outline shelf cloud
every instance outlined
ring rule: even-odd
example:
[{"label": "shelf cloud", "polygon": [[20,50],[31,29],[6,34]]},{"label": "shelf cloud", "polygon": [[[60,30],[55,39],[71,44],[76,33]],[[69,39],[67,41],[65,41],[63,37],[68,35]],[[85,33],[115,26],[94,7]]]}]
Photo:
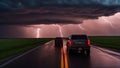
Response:
[{"label": "shelf cloud", "polygon": [[83,22],[83,20],[90,19],[97,19],[98,17],[105,16],[109,16],[113,15],[118,12],[120,11],[120,8],[118,7],[110,7],[96,6],[92,6],[76,7],[72,6],[74,7],[57,7],[59,6],[55,7],[55,6],[53,7],[47,7],[33,8],[35,9],[31,8],[30,10],[30,8],[14,11],[2,13],[0,13],[0,24],[79,24]]}]

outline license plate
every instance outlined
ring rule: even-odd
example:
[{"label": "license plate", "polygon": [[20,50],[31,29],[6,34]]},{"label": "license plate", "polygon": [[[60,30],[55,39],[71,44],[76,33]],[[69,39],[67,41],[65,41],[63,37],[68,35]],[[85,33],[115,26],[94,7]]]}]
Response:
[{"label": "license plate", "polygon": [[82,48],[78,48],[78,50],[82,50]]},{"label": "license plate", "polygon": [[76,44],[82,44],[84,42],[76,42]]}]

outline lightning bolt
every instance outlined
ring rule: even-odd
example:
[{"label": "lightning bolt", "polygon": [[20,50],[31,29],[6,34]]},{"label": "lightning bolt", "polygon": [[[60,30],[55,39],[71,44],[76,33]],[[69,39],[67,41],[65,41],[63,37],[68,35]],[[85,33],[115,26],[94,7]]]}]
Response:
[{"label": "lightning bolt", "polygon": [[108,24],[113,28],[115,28],[112,23],[113,22],[111,22],[105,18],[103,17],[102,16],[103,21]]},{"label": "lightning bolt", "polygon": [[57,28],[58,27],[60,34],[61,37],[63,37],[62,29],[60,25],[56,24]]},{"label": "lightning bolt", "polygon": [[37,28],[37,33],[36,38],[40,38],[40,28]]}]

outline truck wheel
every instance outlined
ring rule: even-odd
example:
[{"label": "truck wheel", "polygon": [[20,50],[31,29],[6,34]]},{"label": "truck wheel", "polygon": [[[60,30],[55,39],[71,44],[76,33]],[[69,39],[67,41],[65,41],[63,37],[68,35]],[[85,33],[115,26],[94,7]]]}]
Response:
[{"label": "truck wheel", "polygon": [[86,55],[89,56],[90,56],[90,49],[87,49],[86,51]]},{"label": "truck wheel", "polygon": [[67,53],[70,54],[71,52],[71,51],[68,47],[67,49]]},{"label": "truck wheel", "polygon": [[69,48],[67,46],[67,53],[69,53]]},{"label": "truck wheel", "polygon": [[81,50],[81,54],[84,55],[85,54],[85,50]]}]

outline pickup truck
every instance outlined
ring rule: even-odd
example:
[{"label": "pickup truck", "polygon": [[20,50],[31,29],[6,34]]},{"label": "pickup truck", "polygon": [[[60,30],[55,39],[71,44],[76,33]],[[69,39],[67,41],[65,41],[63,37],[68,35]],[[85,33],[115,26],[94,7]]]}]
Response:
[{"label": "pickup truck", "polygon": [[90,40],[89,40],[87,35],[71,35],[67,41],[67,52],[70,53],[74,50],[75,52],[75,49],[78,53],[80,53],[78,52],[83,53],[87,55],[90,55]]}]

